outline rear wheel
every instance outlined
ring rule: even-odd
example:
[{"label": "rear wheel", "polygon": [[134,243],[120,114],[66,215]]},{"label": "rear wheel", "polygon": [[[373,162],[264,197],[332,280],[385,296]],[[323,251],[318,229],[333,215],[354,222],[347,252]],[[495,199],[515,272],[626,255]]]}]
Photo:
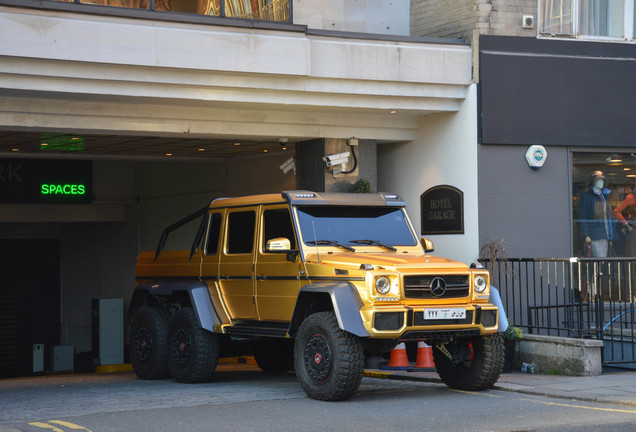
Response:
[{"label": "rear wheel", "polygon": [[320,312],[309,316],[300,326],[296,339],[294,357],[297,377],[301,387],[310,398],[328,401],[346,400],[359,388],[364,370],[364,356],[362,346],[358,338],[354,335],[339,328],[337,320],[332,312]]},{"label": "rear wheel", "polygon": [[502,371],[504,360],[503,340],[499,333],[485,336],[459,339],[444,345],[442,350],[437,346],[433,346],[433,357],[438,374],[444,383],[452,388],[466,390],[482,390],[490,388],[496,383]]},{"label": "rear wheel", "polygon": [[254,356],[257,364],[264,372],[269,373],[286,372],[292,369],[294,365],[294,345],[292,341],[288,339],[272,339],[274,338],[258,339],[254,344]]},{"label": "rear wheel", "polygon": [[169,372],[167,362],[168,328],[169,312],[163,307],[142,306],[134,315],[129,334],[129,347],[130,359],[134,370],[140,379],[161,379],[169,376]]},{"label": "rear wheel", "polygon": [[183,307],[174,314],[170,323],[168,339],[169,352],[168,361],[168,366],[171,373],[176,380],[181,382],[192,383],[208,381],[214,374],[219,358],[219,340],[217,335],[201,328],[198,323],[193,309],[189,307]]}]

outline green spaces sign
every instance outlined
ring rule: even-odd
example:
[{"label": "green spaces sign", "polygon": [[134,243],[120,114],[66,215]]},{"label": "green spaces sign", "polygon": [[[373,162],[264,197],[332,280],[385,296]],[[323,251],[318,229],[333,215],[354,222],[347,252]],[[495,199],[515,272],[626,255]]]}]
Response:
[{"label": "green spaces sign", "polygon": [[8,158],[0,160],[0,203],[92,203],[92,161],[70,160],[13,159]]}]

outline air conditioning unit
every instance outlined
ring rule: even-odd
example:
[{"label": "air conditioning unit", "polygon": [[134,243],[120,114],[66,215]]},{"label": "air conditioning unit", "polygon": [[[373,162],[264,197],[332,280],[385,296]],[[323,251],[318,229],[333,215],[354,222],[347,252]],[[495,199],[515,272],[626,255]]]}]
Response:
[{"label": "air conditioning unit", "polygon": [[534,28],[535,23],[535,19],[533,15],[523,15],[522,22],[522,27],[525,29],[530,29]]}]

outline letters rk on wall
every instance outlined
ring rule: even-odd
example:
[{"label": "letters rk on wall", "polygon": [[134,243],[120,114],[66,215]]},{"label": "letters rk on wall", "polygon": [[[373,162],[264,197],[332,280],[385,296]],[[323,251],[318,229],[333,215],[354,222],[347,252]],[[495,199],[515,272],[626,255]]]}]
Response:
[{"label": "letters rk on wall", "polygon": [[464,234],[463,204],[463,192],[457,188],[447,185],[440,185],[429,189],[420,196],[421,222],[421,234]]}]

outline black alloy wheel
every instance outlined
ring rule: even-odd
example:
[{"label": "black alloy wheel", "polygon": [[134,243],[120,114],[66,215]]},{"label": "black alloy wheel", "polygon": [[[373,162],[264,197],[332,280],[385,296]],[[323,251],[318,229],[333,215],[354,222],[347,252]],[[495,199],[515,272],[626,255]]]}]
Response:
[{"label": "black alloy wheel", "polygon": [[333,312],[320,312],[311,315],[304,320],[296,335],[294,358],[297,378],[301,387],[310,398],[319,400],[332,401],[345,400],[352,396],[360,385],[364,370],[364,355],[362,345],[358,337],[341,329]]},{"label": "black alloy wheel", "polygon": [[134,315],[129,334],[129,352],[132,365],[134,370],[139,378],[148,380],[165,378],[169,376],[169,372],[167,362],[168,355],[167,350],[168,343],[167,341],[169,313],[165,308],[161,307],[143,306]]}]

